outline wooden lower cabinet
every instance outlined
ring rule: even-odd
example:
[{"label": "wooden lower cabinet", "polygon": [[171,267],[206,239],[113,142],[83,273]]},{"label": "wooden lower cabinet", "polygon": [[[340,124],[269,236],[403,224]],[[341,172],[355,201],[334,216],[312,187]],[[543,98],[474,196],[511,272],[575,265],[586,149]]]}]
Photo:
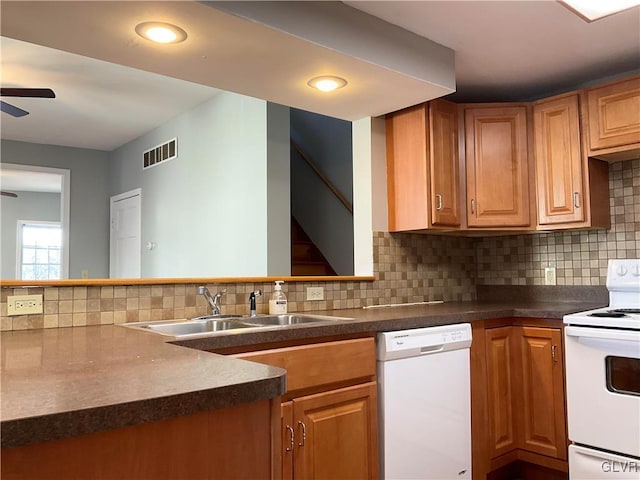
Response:
[{"label": "wooden lower cabinet", "polygon": [[277,435],[277,409],[281,399],[277,398],[239,406],[84,435],[14,448],[3,448],[0,477],[4,480],[134,479],[141,480],[187,479],[191,480],[276,479],[280,477],[272,452],[280,447]]},{"label": "wooden lower cabinet", "polygon": [[304,345],[268,349],[236,354],[239,358],[286,368],[288,389],[283,399],[281,414],[282,436],[280,457],[282,464],[282,476],[283,480],[302,479],[378,479],[377,383],[376,378],[375,339],[367,338],[322,342]]},{"label": "wooden lower cabinet", "polygon": [[372,382],[365,384],[297,398],[283,404],[283,479],[338,479],[342,478],[373,479],[377,478],[378,465],[376,452],[378,447],[377,430],[374,426],[376,415],[376,383]]},{"label": "wooden lower cabinet", "polygon": [[[566,478],[568,470],[567,459],[567,445],[562,333],[562,328],[555,326],[549,320],[511,319],[500,319],[480,322],[473,325],[472,363],[471,367],[472,383],[472,434],[474,479],[501,478],[496,472],[514,470],[509,466],[533,464],[538,467],[535,478],[542,480],[548,478]],[[550,473],[546,476],[540,473],[545,470]]]},{"label": "wooden lower cabinet", "polygon": [[562,341],[561,329],[524,327],[513,327],[515,337],[519,342],[518,348],[520,359],[518,366],[520,371],[516,378],[521,399],[521,408],[516,410],[521,416],[518,422],[521,428],[520,435],[520,447],[532,452],[563,460],[567,460],[567,449]]},{"label": "wooden lower cabinet", "polygon": [[515,348],[513,326],[485,330],[486,343],[487,381],[486,385],[488,398],[493,400],[488,403],[489,412],[490,458],[495,458],[512,450],[517,447],[516,429],[514,419],[514,408],[516,404],[516,393],[514,389],[514,372]]}]

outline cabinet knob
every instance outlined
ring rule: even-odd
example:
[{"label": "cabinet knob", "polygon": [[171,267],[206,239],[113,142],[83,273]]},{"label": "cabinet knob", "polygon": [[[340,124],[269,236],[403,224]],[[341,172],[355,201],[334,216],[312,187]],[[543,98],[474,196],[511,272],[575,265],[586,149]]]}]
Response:
[{"label": "cabinet knob", "polygon": [[306,426],[303,421],[298,421],[298,426],[302,428],[302,441],[297,444],[299,445],[297,446],[302,447],[305,445],[306,437]]},{"label": "cabinet knob", "polygon": [[556,345],[552,345],[551,349],[552,357],[553,362],[558,362],[557,353],[557,347]]},{"label": "cabinet knob", "polygon": [[295,444],[294,439],[295,431],[294,433],[294,428],[289,425],[286,425],[286,428],[289,433],[290,437],[289,442],[289,446],[284,451],[289,452],[293,450]]},{"label": "cabinet knob", "polygon": [[476,208],[476,203],[475,199],[471,199],[471,213],[474,214],[475,214]]},{"label": "cabinet knob", "polygon": [[437,194],[435,195],[437,202],[436,210],[440,211],[443,207],[443,197],[441,194]]},{"label": "cabinet knob", "polygon": [[580,192],[574,192],[573,196],[574,202],[574,207],[576,208],[580,208],[579,193]]}]

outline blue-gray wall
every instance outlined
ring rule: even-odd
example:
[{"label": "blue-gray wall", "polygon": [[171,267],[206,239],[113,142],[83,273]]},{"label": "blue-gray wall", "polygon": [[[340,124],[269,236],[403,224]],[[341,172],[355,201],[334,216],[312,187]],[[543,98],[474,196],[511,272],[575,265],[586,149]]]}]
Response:
[{"label": "blue-gray wall", "polygon": [[[108,157],[107,152],[87,149],[2,140],[0,146],[3,163],[8,163],[66,169],[71,170],[69,256],[69,278],[80,278],[83,270],[87,270],[90,278],[107,278],[109,267],[109,228]],[[2,262],[2,274],[5,279],[5,260],[3,255]]]}]

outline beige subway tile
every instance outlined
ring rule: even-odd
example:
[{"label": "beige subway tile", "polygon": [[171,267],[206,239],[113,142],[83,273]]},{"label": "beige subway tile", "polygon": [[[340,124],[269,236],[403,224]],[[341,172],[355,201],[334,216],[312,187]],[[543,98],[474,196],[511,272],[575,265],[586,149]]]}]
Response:
[{"label": "beige subway tile", "polygon": [[120,311],[114,311],[114,315],[113,320],[114,318],[114,324],[119,324],[126,323],[126,311],[122,310]]},{"label": "beige subway tile", "polygon": [[48,287],[44,289],[44,295],[43,297],[44,301],[57,301],[59,296],[59,289],[56,287]]},{"label": "beige subway tile", "polygon": [[114,298],[114,287],[112,286],[102,286],[101,289],[101,299],[110,299]]},{"label": "beige subway tile", "polygon": [[61,327],[69,327],[73,326],[73,314],[69,313],[64,313],[66,314],[59,314],[58,317],[58,326]]},{"label": "beige subway tile", "polygon": [[79,313],[75,313],[74,311],[72,319],[73,325],[74,327],[79,326],[86,326],[87,324],[87,313],[85,312]]},{"label": "beige subway tile", "polygon": [[137,311],[139,307],[139,300],[136,296],[135,298],[127,298],[126,303],[126,310],[129,311]]},{"label": "beige subway tile", "polygon": [[86,300],[87,298],[87,287],[81,286],[77,286],[79,287],[73,287],[73,299],[76,300]]},{"label": "beige subway tile", "polygon": [[100,312],[100,323],[104,325],[113,324],[114,322],[114,312],[112,311],[104,311]]}]

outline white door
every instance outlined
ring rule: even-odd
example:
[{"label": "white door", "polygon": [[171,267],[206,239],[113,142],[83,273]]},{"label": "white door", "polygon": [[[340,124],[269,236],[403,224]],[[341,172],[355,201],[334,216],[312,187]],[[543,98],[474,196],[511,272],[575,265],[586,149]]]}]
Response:
[{"label": "white door", "polygon": [[111,227],[110,232],[110,278],[140,278],[141,272],[141,189],[136,189],[125,193],[111,197],[110,208]]}]

